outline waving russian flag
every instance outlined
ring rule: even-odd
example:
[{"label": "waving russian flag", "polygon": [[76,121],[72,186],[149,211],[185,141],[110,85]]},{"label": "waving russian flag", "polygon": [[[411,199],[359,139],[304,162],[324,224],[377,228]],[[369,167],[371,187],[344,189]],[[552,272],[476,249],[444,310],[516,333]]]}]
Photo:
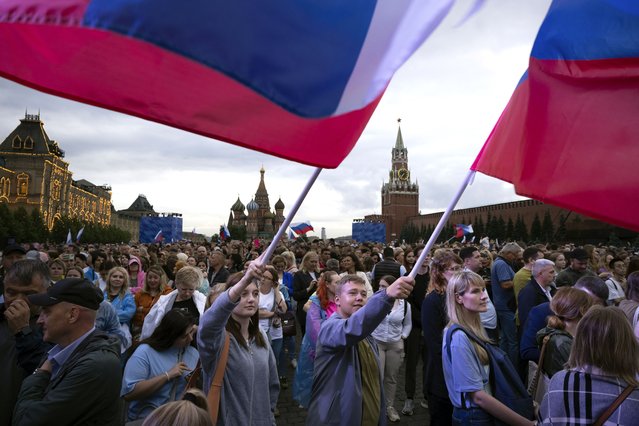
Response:
[{"label": "waving russian flag", "polygon": [[154,242],[158,242],[158,243],[162,242],[164,238],[163,233],[161,228],[156,234],[153,240]]},{"label": "waving russian flag", "polygon": [[227,226],[226,225],[222,225],[221,227],[220,225],[219,236],[222,241],[225,241],[230,238],[230,232]]},{"label": "waving russian flag", "polygon": [[473,234],[474,232],[472,225],[456,224],[458,225],[454,225],[454,228],[456,233],[455,237],[458,238],[464,237],[467,235]]},{"label": "waving russian flag", "polygon": [[292,223],[291,228],[297,235],[301,235],[314,230],[314,229],[308,220],[304,222]]},{"label": "waving russian flag", "polygon": [[635,0],[554,0],[536,38],[527,71],[471,169],[514,183],[517,193],[569,209],[624,227],[639,231],[639,175],[636,164],[639,154],[639,3]]},{"label": "waving russian flag", "polygon": [[433,31],[448,12],[454,0],[296,0],[264,1],[238,0],[193,0],[182,2],[171,0],[0,0],[0,76],[52,94],[144,118],[267,153],[320,167],[336,167],[350,151],[362,132],[394,73]]}]

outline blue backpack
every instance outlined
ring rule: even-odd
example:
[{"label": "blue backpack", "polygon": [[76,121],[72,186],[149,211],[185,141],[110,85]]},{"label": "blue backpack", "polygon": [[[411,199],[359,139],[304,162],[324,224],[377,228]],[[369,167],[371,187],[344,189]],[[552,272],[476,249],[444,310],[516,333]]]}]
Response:
[{"label": "blue backpack", "polygon": [[[498,347],[483,341],[472,333],[456,324],[451,326],[447,336],[446,344],[448,356],[452,363],[451,348],[451,344],[453,333],[460,331],[464,332],[471,340],[475,342],[487,352],[489,358],[490,366],[489,381],[494,397],[502,403],[520,415],[530,420],[534,419],[534,412],[533,401],[512,363],[506,354]],[[494,423],[501,426],[506,424],[496,419]],[[462,405],[466,406],[463,392],[461,396]]]}]

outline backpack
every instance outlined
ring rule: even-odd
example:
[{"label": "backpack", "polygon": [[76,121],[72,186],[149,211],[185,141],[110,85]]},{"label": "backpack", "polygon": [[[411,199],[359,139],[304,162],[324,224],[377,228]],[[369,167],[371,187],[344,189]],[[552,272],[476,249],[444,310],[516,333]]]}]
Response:
[{"label": "backpack", "polygon": [[[447,335],[446,343],[448,356],[452,363],[451,349],[452,335],[457,331],[463,331],[471,340],[475,342],[487,352],[489,359],[490,366],[489,381],[495,398],[515,412],[527,419],[534,419],[534,414],[533,399],[528,393],[517,372],[507,355],[498,347],[483,341],[473,334],[460,326],[456,324],[452,325]],[[500,425],[506,424],[495,418],[495,424]],[[464,404],[464,395],[462,394],[462,404]]]}]

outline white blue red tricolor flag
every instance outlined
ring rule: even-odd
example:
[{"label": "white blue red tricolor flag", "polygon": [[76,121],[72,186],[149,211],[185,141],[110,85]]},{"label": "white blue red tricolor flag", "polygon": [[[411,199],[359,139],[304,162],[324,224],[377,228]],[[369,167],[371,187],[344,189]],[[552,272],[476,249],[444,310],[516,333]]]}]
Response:
[{"label": "white blue red tricolor flag", "polygon": [[522,79],[471,169],[514,183],[517,193],[572,210],[627,228],[639,230],[639,174],[636,167],[639,154],[639,2],[635,0],[554,0],[535,40],[527,72]]},{"label": "white blue red tricolor flag", "polygon": [[221,240],[224,241],[225,241],[230,238],[230,232],[227,226],[226,225],[222,225],[221,227],[220,225],[219,235]]},{"label": "white blue red tricolor flag", "polygon": [[426,39],[448,13],[454,0],[280,0],[276,1],[222,0],[0,0],[0,76],[52,94],[125,113],[299,162],[326,168],[336,168],[351,150],[362,132],[394,73]]},{"label": "white blue red tricolor flag", "polygon": [[454,227],[456,233],[455,237],[458,238],[464,237],[467,235],[473,234],[474,232],[472,225],[456,224]]},{"label": "white blue red tricolor flag", "polygon": [[160,229],[156,234],[153,241],[156,242],[162,242],[164,238],[162,234],[162,230]]},{"label": "white blue red tricolor flag", "polygon": [[292,223],[290,228],[295,234],[300,235],[305,234],[310,231],[313,231],[314,229],[309,221],[304,221],[306,222],[302,222]]}]

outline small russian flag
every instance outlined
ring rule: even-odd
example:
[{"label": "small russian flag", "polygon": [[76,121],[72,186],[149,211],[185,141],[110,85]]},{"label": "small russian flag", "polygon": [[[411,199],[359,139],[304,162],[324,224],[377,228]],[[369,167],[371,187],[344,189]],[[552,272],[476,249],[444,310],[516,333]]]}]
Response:
[{"label": "small russian flag", "polygon": [[225,241],[230,238],[230,232],[225,224],[220,227],[219,235],[221,240],[224,241]]},{"label": "small russian flag", "polygon": [[458,225],[454,225],[454,226],[456,233],[455,238],[460,238],[474,233],[472,226],[473,225],[456,224]]},{"label": "small russian flag", "polygon": [[84,231],[85,227],[83,226],[79,231],[77,234],[76,238],[76,242],[79,243],[82,235]]},{"label": "small russian flag", "polygon": [[293,224],[291,224],[291,229],[298,235],[306,234],[307,232],[315,230],[314,229],[308,220],[304,222],[300,222]]},{"label": "small russian flag", "polygon": [[162,242],[163,238],[162,231],[161,228],[157,233],[154,238],[154,242]]}]

